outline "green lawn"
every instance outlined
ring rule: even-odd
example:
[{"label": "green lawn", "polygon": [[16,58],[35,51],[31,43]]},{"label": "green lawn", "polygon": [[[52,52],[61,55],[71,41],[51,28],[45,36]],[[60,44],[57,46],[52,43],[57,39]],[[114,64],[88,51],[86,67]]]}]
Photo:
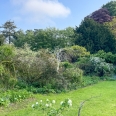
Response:
[{"label": "green lawn", "polygon": [[67,93],[57,94],[51,94],[47,95],[35,94],[33,98],[27,99],[21,102],[15,103],[17,104],[12,104],[8,107],[7,108],[1,107],[0,110],[0,116],[45,116],[45,114],[41,111],[32,109],[31,106],[34,103],[42,99],[43,100],[49,99],[52,100],[56,100],[56,107],[60,106],[60,102],[65,99],[68,98],[70,98],[73,102],[73,103],[72,107],[64,111],[63,114],[65,116],[77,116],[79,106],[81,102],[87,99],[92,97],[93,96],[99,96],[100,94],[100,97],[93,98],[85,103],[83,107],[82,106],[81,116],[116,116],[116,81],[103,81],[105,82],[100,82],[97,84],[83,88],[73,91]]}]

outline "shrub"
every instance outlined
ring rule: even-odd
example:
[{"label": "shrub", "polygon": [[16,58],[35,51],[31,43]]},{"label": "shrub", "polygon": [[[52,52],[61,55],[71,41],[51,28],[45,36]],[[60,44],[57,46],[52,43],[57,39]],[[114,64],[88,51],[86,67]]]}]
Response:
[{"label": "shrub", "polygon": [[88,75],[89,74],[90,75],[94,75],[102,77],[105,76],[111,76],[113,74],[114,68],[112,64],[110,63],[106,63],[104,59],[97,57],[93,57],[93,56],[89,58],[87,58],[89,59],[85,58],[85,62],[83,59],[79,64],[78,62],[79,68],[83,69],[85,74]]},{"label": "shrub", "polygon": [[15,86],[17,80],[16,77],[15,67],[14,66],[13,59],[15,52],[14,53],[15,50],[13,46],[11,45],[2,45],[4,46],[0,46],[0,81],[1,87],[3,87],[7,89],[12,88]]},{"label": "shrub", "polygon": [[68,68],[72,68],[73,67],[72,64],[67,61],[65,62],[61,62],[62,67],[66,68],[64,69]]},{"label": "shrub", "polygon": [[105,62],[104,59],[102,59],[98,57],[91,57],[90,60],[93,64],[95,67],[95,71],[94,69],[95,73],[97,73],[98,76],[110,76],[113,72],[114,69],[112,64],[108,63]]},{"label": "shrub", "polygon": [[6,88],[4,89],[9,89],[14,88],[15,85],[17,81],[16,77],[11,73],[11,71],[1,64],[0,67],[0,81],[1,87]]},{"label": "shrub", "polygon": [[0,47],[0,61],[11,61],[13,57],[15,52],[14,53],[15,48],[11,45],[3,45],[1,46]]},{"label": "shrub", "polygon": [[78,67],[83,70],[83,74],[86,75],[93,75],[95,67],[90,61],[90,58],[88,57],[83,57],[78,60],[80,61],[76,63],[77,67]]},{"label": "shrub", "polygon": [[69,68],[65,70],[63,74],[64,78],[65,77],[72,83],[77,82],[75,83],[80,83],[82,79],[82,70],[81,70],[78,68]]},{"label": "shrub", "polygon": [[14,60],[16,69],[18,72],[17,71],[18,77],[18,79],[27,82],[27,83],[37,87],[41,87],[45,86],[50,83],[52,83],[53,78],[56,78],[57,76],[57,62],[54,56],[51,54],[46,50],[42,50],[38,52],[34,52],[29,49],[30,48],[25,48],[24,50],[19,49],[18,48],[17,53]]},{"label": "shrub", "polygon": [[60,61],[64,62],[65,61],[71,62],[75,62],[79,59],[78,58],[86,56],[89,56],[90,54],[91,53],[87,52],[87,50],[83,47],[76,45],[74,46],[61,49],[59,54],[60,58]]},{"label": "shrub", "polygon": [[72,67],[74,68],[68,68],[63,71],[63,76],[65,79],[66,80],[67,80],[65,85],[67,85],[67,89],[75,89],[79,87],[81,83],[82,79],[83,71],[78,68]]},{"label": "shrub", "polygon": [[103,59],[106,59],[104,60],[108,63],[111,63],[115,65],[116,63],[116,54],[112,54],[111,52],[105,52],[102,50],[98,51],[95,55],[94,53],[94,56],[99,57]]}]

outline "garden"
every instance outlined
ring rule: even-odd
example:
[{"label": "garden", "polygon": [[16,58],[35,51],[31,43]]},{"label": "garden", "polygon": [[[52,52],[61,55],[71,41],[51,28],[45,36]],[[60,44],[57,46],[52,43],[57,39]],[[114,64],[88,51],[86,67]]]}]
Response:
[{"label": "garden", "polygon": [[26,30],[25,32],[22,30],[15,31],[16,27],[14,22],[8,21],[0,28],[4,28],[3,29],[0,34],[0,116],[115,116],[116,114],[116,97],[115,93],[116,85],[116,39],[115,24],[116,16],[115,14],[116,10],[111,10],[116,8],[116,1],[112,1],[104,5],[99,9],[91,14],[85,17],[79,26],[74,28],[68,26],[66,29],[60,30],[55,28],[51,28],[31,30]]}]

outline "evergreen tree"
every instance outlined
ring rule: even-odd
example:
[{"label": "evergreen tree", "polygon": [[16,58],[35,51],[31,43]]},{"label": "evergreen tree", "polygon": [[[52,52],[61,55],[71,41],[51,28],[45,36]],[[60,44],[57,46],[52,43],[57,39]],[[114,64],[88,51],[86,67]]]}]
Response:
[{"label": "evergreen tree", "polygon": [[11,40],[14,36],[16,27],[14,23],[15,22],[7,21],[6,23],[5,21],[5,25],[4,23],[0,28],[1,28],[5,29],[1,31],[3,35],[4,35],[6,39],[8,38],[9,45],[11,42]]},{"label": "evergreen tree", "polygon": [[105,26],[98,23],[93,20],[94,19],[85,18],[84,21],[82,21],[81,25],[78,27],[76,27],[75,32],[76,36],[77,34],[79,35],[77,36],[76,37],[75,44],[85,47],[86,49],[92,53],[94,53],[100,50],[104,50],[106,52],[116,52],[115,49],[116,51],[116,41],[114,36],[110,30]]}]

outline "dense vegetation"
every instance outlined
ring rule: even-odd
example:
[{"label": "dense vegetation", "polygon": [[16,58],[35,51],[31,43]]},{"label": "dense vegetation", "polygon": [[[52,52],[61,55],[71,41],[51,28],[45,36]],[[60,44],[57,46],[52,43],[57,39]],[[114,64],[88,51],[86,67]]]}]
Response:
[{"label": "dense vegetation", "polygon": [[[68,26],[65,30],[60,30],[55,28],[51,28],[30,30],[25,31],[21,30],[15,31],[16,27],[14,22],[8,21],[2,26],[4,30],[1,30],[0,39],[0,100],[0,106],[8,106],[10,103],[20,101],[23,99],[31,97],[33,93],[40,93],[44,94],[49,93],[59,93],[68,91],[76,89],[90,85],[96,83],[100,80],[115,80],[116,70],[116,38],[115,23],[116,18],[115,11],[112,10],[116,3],[115,1],[111,1],[98,10],[87,16],[84,19],[79,26],[74,28]],[[65,109],[64,106],[69,106],[68,102],[71,100],[66,99],[63,106],[59,108],[57,113],[61,113],[61,108]]]}]

